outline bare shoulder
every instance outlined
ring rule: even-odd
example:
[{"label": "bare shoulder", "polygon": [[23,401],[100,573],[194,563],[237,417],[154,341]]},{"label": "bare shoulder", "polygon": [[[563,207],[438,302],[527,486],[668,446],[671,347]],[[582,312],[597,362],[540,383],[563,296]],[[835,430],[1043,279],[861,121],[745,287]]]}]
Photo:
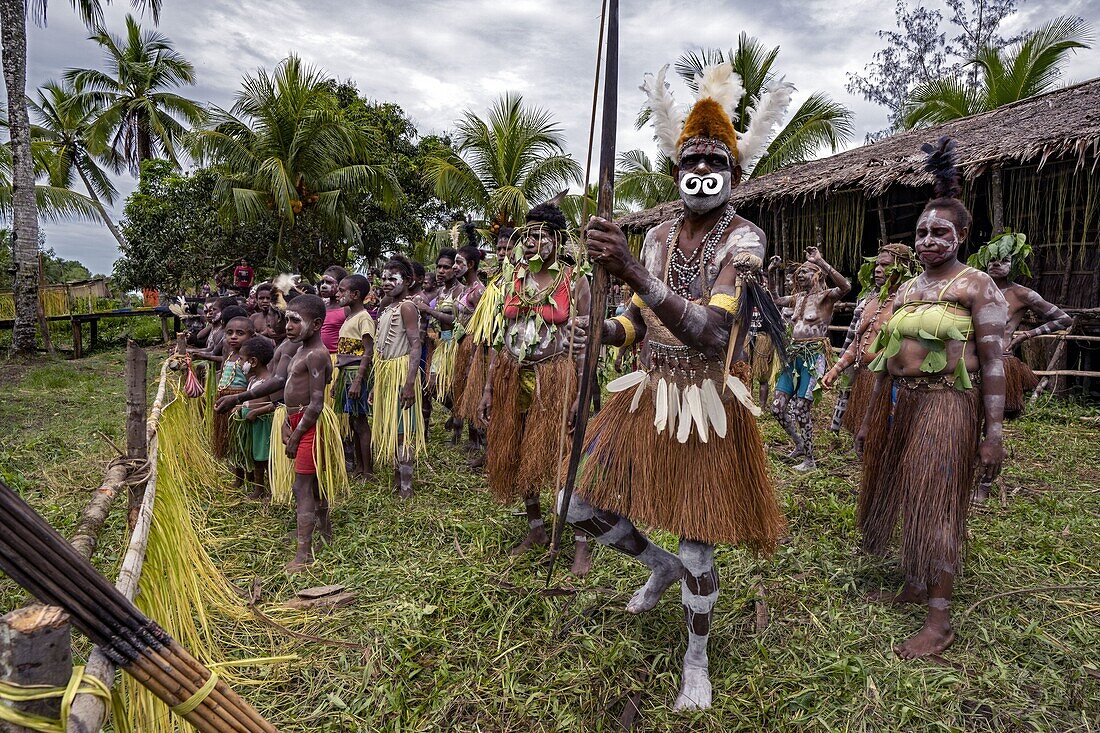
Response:
[{"label": "bare shoulder", "polygon": [[[972,268],[961,276],[958,285],[963,292],[965,301],[974,304],[994,303],[1003,305],[1007,303],[1006,298],[991,276],[980,270]],[[964,302],[961,297],[960,302]]]},{"label": "bare shoulder", "polygon": [[644,239],[640,253],[640,262],[648,269],[653,270],[661,255],[661,249],[673,225],[673,221],[666,221],[648,230]]},{"label": "bare shoulder", "polygon": [[766,236],[762,230],[750,221],[738,215],[734,217],[726,231],[725,239],[718,252],[719,261],[727,264],[730,258],[743,252],[758,257],[762,265],[766,257]]}]

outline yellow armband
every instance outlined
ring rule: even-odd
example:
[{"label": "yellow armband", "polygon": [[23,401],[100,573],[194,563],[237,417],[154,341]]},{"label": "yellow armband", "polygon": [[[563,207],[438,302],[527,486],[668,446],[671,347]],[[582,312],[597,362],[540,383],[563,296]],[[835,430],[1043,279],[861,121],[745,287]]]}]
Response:
[{"label": "yellow armband", "polygon": [[720,293],[710,296],[709,306],[717,308],[727,312],[732,315],[736,315],[739,309],[739,295],[732,295]]},{"label": "yellow armband", "polygon": [[628,347],[634,344],[637,338],[637,331],[632,321],[624,315],[617,315],[611,319],[618,323],[623,327],[625,335],[625,340],[621,347],[622,348]]}]

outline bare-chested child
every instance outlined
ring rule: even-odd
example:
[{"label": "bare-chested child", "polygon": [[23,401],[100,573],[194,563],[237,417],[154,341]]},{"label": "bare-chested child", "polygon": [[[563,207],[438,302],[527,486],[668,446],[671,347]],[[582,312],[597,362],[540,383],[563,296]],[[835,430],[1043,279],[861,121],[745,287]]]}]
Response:
[{"label": "bare-chested child", "polygon": [[[249,434],[248,445],[251,451],[252,477],[252,491],[248,498],[265,502],[271,497],[266,484],[267,469],[270,456],[272,419],[276,406],[267,395],[248,401],[237,408],[240,418],[247,423]],[[240,350],[248,380],[248,390],[257,388],[273,376],[269,368],[274,356],[275,347],[269,338],[255,336],[244,342]]]},{"label": "bare-chested child", "polygon": [[282,313],[273,306],[274,287],[269,283],[264,283],[256,287],[255,294],[255,311],[250,315],[257,334],[267,337],[277,344],[285,340],[285,325]]},{"label": "bare-chested child", "polygon": [[[815,246],[806,251],[806,261],[796,270],[794,278],[797,292],[789,296],[775,298],[776,306],[793,308],[791,320],[791,342],[787,350],[792,358],[777,380],[772,412],[795,443],[795,449],[788,457],[804,459],[795,470],[806,471],[815,469],[812,414],[814,391],[828,368],[831,346],[828,336],[828,328],[832,320],[835,304],[851,290],[850,282],[823,258]],[[826,276],[834,287],[827,287]]]},{"label": "bare-chested child", "polygon": [[324,300],[314,295],[299,295],[289,304],[286,313],[287,338],[302,345],[290,361],[286,379],[271,378],[256,389],[218,399],[217,410],[226,412],[241,402],[282,390],[288,418],[283,428],[286,455],[294,461],[295,477],[293,487],[297,518],[297,551],[294,558],[286,567],[288,573],[298,573],[313,563],[313,534],[318,529],[324,537],[332,536],[328,503],[320,496],[314,453],[317,421],[324,407],[324,395],[332,373],[332,361],[320,335],[326,312]]}]

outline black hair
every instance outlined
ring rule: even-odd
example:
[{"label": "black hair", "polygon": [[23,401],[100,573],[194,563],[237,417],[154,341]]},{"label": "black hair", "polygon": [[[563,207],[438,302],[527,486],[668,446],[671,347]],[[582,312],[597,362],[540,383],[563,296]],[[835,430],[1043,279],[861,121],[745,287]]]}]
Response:
[{"label": "black hair", "polygon": [[269,364],[274,355],[275,347],[272,340],[264,336],[255,336],[245,341],[240,348],[240,352],[247,358],[256,358],[259,363],[265,366]]},{"label": "black hair", "polygon": [[440,250],[435,260],[436,264],[443,259],[449,259],[453,263],[457,255],[457,251],[454,248],[446,247]]},{"label": "black hair", "polygon": [[231,305],[222,309],[220,321],[223,326],[227,325],[232,318],[239,318],[237,317],[248,319],[249,315],[247,311],[234,303]]},{"label": "black hair", "polygon": [[236,315],[224,321],[225,328],[228,328],[230,323],[234,321],[243,321],[247,323],[247,330],[255,334],[255,325],[247,315]]},{"label": "black hair", "polygon": [[471,245],[467,245],[458,250],[458,254],[464,258],[471,269],[476,269],[484,256],[481,250],[477,247]]},{"label": "black hair", "polygon": [[361,298],[367,297],[370,293],[370,282],[366,277],[360,274],[353,274],[344,278],[342,282],[348,283],[347,288],[350,291],[355,291],[359,293]]},{"label": "black hair", "polygon": [[254,295],[258,296],[260,292],[269,291],[274,291],[274,286],[270,283],[265,282],[257,286],[254,291]]},{"label": "black hair", "polygon": [[216,302],[216,306],[219,311],[223,311],[228,308],[238,306],[238,302],[236,297],[225,296],[217,298]]},{"label": "black hair", "polygon": [[526,216],[526,223],[543,223],[551,229],[561,234],[565,233],[568,227],[567,221],[561,209],[552,203],[547,202],[538,205],[531,209]]},{"label": "black hair", "polygon": [[478,232],[477,227],[472,221],[467,221],[461,226],[467,238],[467,246],[471,246],[477,249],[480,242],[480,236]]},{"label": "black hair", "polygon": [[515,228],[510,226],[505,226],[500,228],[497,234],[497,242],[501,239],[506,239],[510,240],[515,232]]},{"label": "black hair", "polygon": [[424,265],[418,261],[412,261],[411,265],[416,279],[421,279],[425,276],[427,271],[425,265]]},{"label": "black hair", "polygon": [[405,255],[399,254],[395,254],[386,262],[383,269],[396,271],[403,275],[406,279],[411,281],[414,277],[414,264]]},{"label": "black hair", "polygon": [[933,197],[925,206],[923,211],[933,209],[950,211],[957,226],[961,229],[971,227],[972,215],[959,198],[962,191],[960,176],[957,166],[957,142],[948,136],[941,136],[935,145],[928,143],[923,144],[921,150],[927,155],[923,169],[934,176],[933,187]]},{"label": "black hair", "polygon": [[337,282],[338,283],[347,277],[348,273],[346,269],[338,265],[334,265],[327,268],[324,272],[324,274],[332,274]]},{"label": "black hair", "polygon": [[319,319],[323,321],[326,316],[325,302],[319,296],[308,294],[303,294],[294,299],[294,305],[293,309],[303,317],[303,320]]}]

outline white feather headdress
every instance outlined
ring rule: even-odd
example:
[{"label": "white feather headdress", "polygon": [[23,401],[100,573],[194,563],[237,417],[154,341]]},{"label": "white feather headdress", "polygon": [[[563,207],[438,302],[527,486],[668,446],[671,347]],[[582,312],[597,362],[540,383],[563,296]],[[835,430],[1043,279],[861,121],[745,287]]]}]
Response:
[{"label": "white feather headdress", "polygon": [[[640,88],[647,96],[642,108],[650,110],[649,120],[654,130],[654,137],[660,152],[675,162],[679,161],[679,142],[688,113],[676,104],[666,76],[669,66],[665,65],[655,74],[646,74]],[[740,164],[745,167],[760,154],[775,128],[782,120],[790,104],[794,86],[781,78],[772,88],[764,92],[757,104],[751,109],[749,126],[743,133],[738,132],[737,157]],[[698,89],[696,101],[708,98],[715,99],[732,119],[736,117],[738,107],[745,93],[742,81],[730,62],[708,65],[694,78]]]}]

